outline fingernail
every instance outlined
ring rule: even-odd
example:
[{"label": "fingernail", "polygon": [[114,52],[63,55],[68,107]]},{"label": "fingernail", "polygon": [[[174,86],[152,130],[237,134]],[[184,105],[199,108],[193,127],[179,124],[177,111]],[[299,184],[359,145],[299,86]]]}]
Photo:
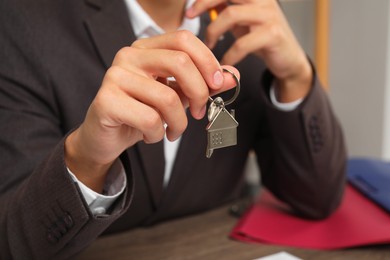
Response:
[{"label": "fingernail", "polygon": [[219,71],[218,71],[214,73],[213,80],[215,85],[219,87],[222,86],[224,78],[223,79],[223,74]]}]

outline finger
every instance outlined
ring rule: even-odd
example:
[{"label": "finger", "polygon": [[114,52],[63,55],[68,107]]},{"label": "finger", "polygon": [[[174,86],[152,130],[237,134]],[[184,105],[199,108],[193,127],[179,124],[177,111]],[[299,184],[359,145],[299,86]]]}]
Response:
[{"label": "finger", "polygon": [[[181,91],[188,101],[191,113],[193,117],[198,119],[203,118],[205,111],[205,105],[206,105],[209,93],[209,89],[203,76],[187,54],[183,52],[164,50],[160,50],[148,52],[149,55],[142,60],[142,67],[146,70],[153,71],[153,74],[158,74],[158,76],[163,77],[173,76],[175,79]],[[157,62],[153,53],[158,52],[158,55],[161,55],[159,60]],[[158,63],[158,70],[156,70],[156,63]]]},{"label": "finger", "polygon": [[132,46],[137,48],[148,49],[165,49],[181,51],[187,53],[206,81],[207,85],[212,89],[219,89],[223,83],[222,70],[218,61],[210,49],[205,46],[203,42],[189,31],[179,31],[170,33],[147,39],[141,39],[135,42]]},{"label": "finger", "polygon": [[[109,75],[111,81],[118,85],[126,94],[126,96],[133,98],[157,111],[162,120],[162,124],[165,122],[168,126],[167,131],[167,135],[170,140],[176,139],[183,133],[187,126],[187,117],[179,97],[175,91],[167,86],[159,82],[152,79],[146,78],[137,74],[130,73],[122,68],[115,67],[111,67],[107,75]],[[157,124],[154,113],[151,114],[151,119],[146,116],[146,125],[151,124]],[[144,131],[144,128],[140,130]]]},{"label": "finger", "polygon": [[[228,90],[232,88],[236,87],[237,82],[236,81],[232,76],[231,74],[232,72],[239,80],[240,78],[240,74],[238,70],[234,67],[227,65],[223,65],[222,68],[226,69],[231,72],[231,73],[229,73],[225,71],[224,72],[224,84],[222,88],[216,91],[210,91],[209,95],[212,96]],[[175,79],[159,79],[160,82],[167,85],[173,89],[177,92],[181,100],[184,107],[188,107],[188,100],[186,99],[184,94],[183,94],[179,85]]]},{"label": "finger", "polygon": [[187,8],[186,13],[185,15],[189,18],[193,18],[197,16],[198,16],[204,12],[209,10],[210,9],[220,5],[223,4],[227,5],[228,0],[197,0],[199,1],[195,1],[193,5],[188,9]]},{"label": "finger", "polygon": [[[110,86],[104,90],[104,86],[98,94],[93,104],[95,106],[99,106],[99,111],[103,111],[104,115],[100,115],[103,119],[102,124],[107,127],[117,127],[122,125],[130,127],[132,129],[132,133],[129,137],[129,142],[135,142],[139,140],[138,138],[133,136],[140,136],[135,132],[139,132],[143,136],[143,140],[148,143],[154,143],[160,141],[164,136],[165,132],[163,120],[158,112],[152,107],[145,104],[134,98],[123,93],[120,86],[109,80],[105,79],[105,86]],[[101,108],[105,106],[105,110]]]},{"label": "finger", "polygon": [[236,40],[232,46],[228,50],[224,55],[221,61],[222,63],[227,64],[233,65],[237,63],[249,54],[253,52],[264,48],[268,45],[270,41],[270,37],[266,28],[257,28],[257,33],[252,32],[247,34]]},{"label": "finger", "polygon": [[[150,78],[162,77],[165,78],[171,76],[175,77],[189,103],[191,112],[194,118],[198,119],[203,118],[205,111],[205,106],[207,102],[209,93],[209,89],[201,73],[188,54],[184,52],[180,51],[161,49],[145,49],[131,48],[129,47],[124,54],[119,55],[115,59],[113,64],[128,70],[128,71],[143,75]],[[221,73],[222,83],[223,81],[223,74]],[[128,61],[130,60],[135,62],[130,63]]]},{"label": "finger", "polygon": [[[181,96],[190,94],[187,92],[183,92],[186,88],[180,85],[185,84],[191,84],[195,82],[195,87],[194,94],[196,94],[201,90],[198,86],[203,83],[201,78],[197,78],[198,76],[201,77],[201,75],[196,75],[192,76],[191,73],[177,73],[183,66],[176,61],[174,59],[163,59],[163,62],[159,64],[167,68],[167,69],[160,68],[160,72],[154,72],[159,74],[156,80],[161,83],[170,87],[173,89]],[[234,87],[236,82],[224,72],[223,75],[224,78],[222,87],[217,90],[211,90],[212,93],[218,93],[223,92],[230,89]],[[235,67],[227,65],[222,65],[221,68],[224,68],[230,71],[236,75],[239,80],[240,77],[240,73]],[[169,69],[171,65],[163,65],[167,61],[177,65],[179,69]],[[142,60],[149,65],[145,65],[145,68],[150,69],[150,64],[153,64],[153,59],[149,62],[147,58]],[[167,55],[172,58],[176,55],[168,51]],[[196,71],[193,72],[196,73]]]},{"label": "finger", "polygon": [[257,5],[247,4],[245,5],[231,5],[224,9],[219,15],[218,19],[216,20],[208,26],[206,38],[207,46],[211,49],[213,48],[220,37],[229,30],[233,29],[236,26],[249,26],[255,24],[261,24],[268,20],[270,14],[267,12],[263,12]]},{"label": "finger", "polygon": [[224,71],[224,87],[220,90],[217,92],[211,93],[211,95],[214,95],[231,89],[235,87],[236,87],[237,83],[235,79],[231,74],[232,73],[238,78],[236,79],[240,80],[240,74],[238,70],[235,67],[227,65],[222,65],[223,68],[228,70],[229,72],[226,71]]},{"label": "finger", "polygon": [[203,12],[208,11],[211,9],[215,9],[219,13],[226,7],[232,4],[243,4],[247,3],[248,4],[252,3],[269,4],[270,1],[277,2],[276,0],[264,0],[260,1],[252,0],[203,0],[198,0],[194,2],[194,3],[191,7],[187,9],[185,15],[189,18],[193,18],[202,14]]},{"label": "finger", "polygon": [[[145,77],[154,78],[160,77],[165,78],[173,75],[179,83],[184,94],[189,101],[191,112],[194,118],[201,119],[204,115],[204,107],[207,102],[208,92],[209,92],[208,87],[198,69],[189,56],[185,52],[161,49],[143,49],[129,47],[119,52],[114,60],[113,65],[121,67],[137,74],[144,75]],[[130,59],[132,63],[129,62]]]}]

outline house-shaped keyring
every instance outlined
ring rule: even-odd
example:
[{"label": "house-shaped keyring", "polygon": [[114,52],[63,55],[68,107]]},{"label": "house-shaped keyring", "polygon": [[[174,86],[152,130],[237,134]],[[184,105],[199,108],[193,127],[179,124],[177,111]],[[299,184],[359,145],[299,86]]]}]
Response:
[{"label": "house-shaped keyring", "polygon": [[237,128],[239,124],[235,119],[235,113],[232,109],[230,113],[223,106],[219,107],[217,112],[210,121],[206,128],[208,141],[206,156],[210,158],[213,152],[213,149],[224,148],[222,147],[232,146],[237,144]]}]

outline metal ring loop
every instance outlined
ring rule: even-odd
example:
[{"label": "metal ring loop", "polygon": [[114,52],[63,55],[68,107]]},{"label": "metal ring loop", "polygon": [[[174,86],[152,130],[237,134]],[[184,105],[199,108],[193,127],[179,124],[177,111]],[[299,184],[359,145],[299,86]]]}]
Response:
[{"label": "metal ring loop", "polygon": [[[232,98],[227,101],[224,101],[224,105],[228,105],[234,102],[238,96],[240,92],[240,83],[238,77],[231,71],[225,68],[223,68],[223,71],[226,72],[230,73],[236,82],[236,90]],[[210,96],[209,99],[212,103],[213,100]]]}]

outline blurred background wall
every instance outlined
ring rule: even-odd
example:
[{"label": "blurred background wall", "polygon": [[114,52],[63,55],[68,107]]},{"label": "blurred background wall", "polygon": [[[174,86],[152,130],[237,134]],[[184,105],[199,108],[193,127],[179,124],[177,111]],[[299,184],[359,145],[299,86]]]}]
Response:
[{"label": "blurred background wall", "polygon": [[[346,139],[350,156],[365,156],[386,159],[390,159],[390,25],[390,0],[329,0],[329,94],[336,113],[342,124]],[[310,57],[315,61],[315,10],[316,0],[281,0],[283,9],[298,39]]]},{"label": "blurred background wall", "polygon": [[[390,10],[390,0],[328,0],[329,7],[328,76],[328,88],[330,100],[333,105],[336,114],[342,125],[347,143],[349,156],[360,156],[384,159],[390,160]],[[316,29],[316,0],[280,0],[282,7],[291,26],[298,40],[308,55],[315,63]],[[250,184],[257,184],[259,180],[259,170],[252,153],[247,164],[246,172]]]},{"label": "blurred background wall", "polygon": [[389,109],[390,99],[390,78],[389,67],[390,63],[389,41],[390,31],[389,22],[390,6],[388,0],[332,0],[330,26],[331,32],[330,51],[330,83],[331,89],[330,94],[337,113],[343,123],[350,154],[356,156],[367,156],[390,159],[390,132],[389,121],[390,113]]}]

